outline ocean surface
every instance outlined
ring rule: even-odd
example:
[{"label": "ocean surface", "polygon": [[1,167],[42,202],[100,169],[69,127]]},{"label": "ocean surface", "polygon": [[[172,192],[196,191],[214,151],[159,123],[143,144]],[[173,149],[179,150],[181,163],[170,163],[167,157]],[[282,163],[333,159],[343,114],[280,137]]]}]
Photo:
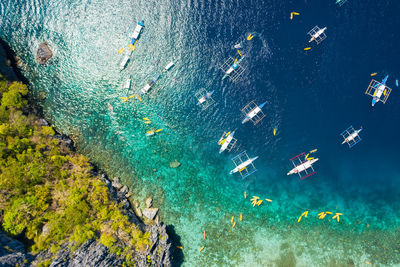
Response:
[{"label": "ocean surface", "polygon": [[[176,233],[175,242],[183,247],[183,253],[176,247],[174,257],[185,266],[367,266],[371,263],[383,266],[400,266],[400,123],[400,88],[396,87],[395,80],[400,78],[400,1],[349,0],[340,8],[334,0],[280,1],[246,1],[86,0],[0,0],[0,37],[9,43],[23,62],[23,73],[31,83],[32,98],[43,108],[45,117],[60,131],[75,138],[79,150],[112,176],[118,176],[131,187],[136,198],[143,202],[146,197],[152,196],[163,220]],[[309,156],[320,158],[314,165],[316,174],[304,180],[286,174],[292,167],[290,158],[313,149],[319,150]],[[238,52],[232,47],[241,41],[244,47],[243,74],[237,82],[222,79],[223,73],[219,68],[229,57],[238,58]],[[258,171],[245,179],[228,173],[234,167],[231,158],[245,149],[250,157],[260,156],[254,163]],[[380,103],[371,108],[371,97],[364,94],[372,78],[380,80],[390,74],[387,85],[392,91],[386,104]],[[127,68],[120,72],[119,65],[123,56],[117,51],[126,46],[136,23],[143,19],[146,23]],[[250,122],[242,125],[242,108],[253,99],[257,104],[268,101],[263,110],[267,116],[255,126]],[[123,103],[119,97],[126,94],[123,84],[132,77],[132,93],[137,92],[156,75],[163,74],[141,102],[135,98]],[[352,124],[360,133],[362,141],[352,148],[342,144],[340,133]],[[218,141],[223,132],[235,130],[237,145],[229,152],[219,153]],[[42,41],[47,41],[55,56],[44,66],[35,63],[36,50]],[[215,104],[203,111],[196,103],[195,93],[202,88],[213,92]],[[315,25],[327,27],[325,40],[318,45],[308,43],[308,33]],[[259,206],[253,206],[250,200],[254,195],[265,201]],[[162,69],[172,60],[176,65],[169,71],[162,74]],[[146,131],[163,129],[154,136],[146,136]],[[169,168],[174,159],[181,163],[180,168]],[[317,216],[319,212],[332,212],[322,219]],[[339,222],[331,217],[342,212]],[[298,220],[304,211],[309,211],[308,216]],[[253,40],[245,40],[249,33],[253,33]],[[290,12],[300,12],[290,20]],[[152,124],[146,124],[144,118],[148,118]]]}]

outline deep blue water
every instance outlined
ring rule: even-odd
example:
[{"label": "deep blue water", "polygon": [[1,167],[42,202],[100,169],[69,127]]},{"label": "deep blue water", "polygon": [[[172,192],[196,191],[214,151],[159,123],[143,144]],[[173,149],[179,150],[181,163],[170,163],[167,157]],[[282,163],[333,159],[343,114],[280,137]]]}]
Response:
[{"label": "deep blue water", "polygon": [[[79,149],[111,174],[121,176],[125,182],[131,185],[140,201],[151,194],[162,208],[161,217],[168,224],[173,224],[184,246],[184,262],[187,266],[204,265],[284,265],[282,259],[290,258],[282,245],[288,243],[299,266],[325,265],[331,262],[346,263],[350,257],[358,265],[367,260],[388,265],[399,264],[400,243],[393,238],[399,227],[399,172],[400,94],[394,80],[400,78],[399,1],[350,1],[340,8],[332,1],[134,1],[0,1],[0,37],[9,43],[25,63],[23,72],[31,82],[33,96],[43,107],[46,115],[58,129],[75,137]],[[221,79],[223,74],[218,68],[227,57],[238,55],[232,46],[250,32],[257,33],[249,45],[251,49],[243,63],[246,68],[243,78],[236,83]],[[174,68],[160,79],[150,95],[141,102],[133,101],[122,104],[119,98],[124,80],[131,74],[137,91],[171,60],[176,62]],[[294,176],[285,176],[291,168],[290,157],[318,148],[316,168],[317,174],[303,181]],[[120,73],[118,67],[121,57],[116,51],[124,44],[136,21],[145,19],[145,29],[127,69]],[[244,180],[228,174],[233,167],[230,158],[244,149],[252,156],[258,155],[259,159],[255,162],[258,172]],[[381,80],[386,74],[390,75],[387,85],[393,90],[386,104],[379,103],[372,109],[371,98],[364,93],[372,78]],[[266,118],[256,126],[249,123],[241,125],[242,116],[240,109],[252,100],[259,104],[267,99]],[[236,129],[238,145],[231,154],[218,155],[217,142],[223,131]],[[35,50],[42,40],[47,40],[56,54],[48,66],[38,66],[34,61]],[[350,125],[363,128],[361,142],[351,149],[341,143],[340,133]],[[195,92],[202,87],[214,92],[215,105],[203,112],[196,105]],[[307,32],[316,25],[327,28],[327,39],[307,52],[302,49],[309,46]],[[342,212],[341,222],[315,219],[316,214],[322,211]],[[272,203],[253,208],[249,202],[252,195],[273,199]],[[154,139],[143,136],[151,127],[164,129]],[[169,163],[176,158],[183,164],[179,169],[169,169]],[[297,224],[298,215],[310,209],[310,217]],[[142,117],[150,118],[154,126],[144,125]],[[300,12],[299,16],[289,19],[291,11]],[[208,234],[207,240],[202,240],[202,233],[205,228]],[[236,229],[230,223],[231,216],[235,216]],[[160,64],[149,70],[156,60],[160,60]],[[237,221],[240,213],[244,216],[244,221]],[[113,114],[107,109],[108,104],[113,106]],[[197,250],[204,245],[205,249],[201,253]],[[243,200],[244,190],[249,197]],[[276,126],[277,136],[272,135]]]}]

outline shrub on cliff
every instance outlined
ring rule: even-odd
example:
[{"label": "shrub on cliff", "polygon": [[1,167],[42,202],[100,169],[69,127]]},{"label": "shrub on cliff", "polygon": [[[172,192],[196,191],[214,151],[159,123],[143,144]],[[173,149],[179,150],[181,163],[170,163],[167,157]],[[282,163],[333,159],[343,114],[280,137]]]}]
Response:
[{"label": "shrub on cliff", "polygon": [[28,239],[32,240],[33,244],[30,249],[35,253],[50,248],[52,252],[56,252],[63,243],[67,242],[75,247],[92,238],[97,238],[112,251],[120,253],[129,260],[133,250],[144,250],[150,243],[148,233],[143,233],[136,226],[132,224],[119,206],[110,199],[109,192],[105,184],[91,174],[91,168],[87,158],[59,146],[59,141],[52,137],[55,133],[52,127],[41,125],[36,117],[26,113],[27,101],[25,97],[28,92],[26,85],[17,82],[9,83],[0,77],[0,181],[0,222],[3,229],[12,236],[23,235]]}]

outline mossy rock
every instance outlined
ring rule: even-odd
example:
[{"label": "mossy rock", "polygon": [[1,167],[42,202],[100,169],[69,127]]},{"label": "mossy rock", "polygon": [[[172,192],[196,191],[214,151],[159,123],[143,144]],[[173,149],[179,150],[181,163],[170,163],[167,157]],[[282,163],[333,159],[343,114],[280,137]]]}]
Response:
[{"label": "mossy rock", "polygon": [[171,168],[177,168],[181,166],[181,163],[179,161],[175,160],[169,163],[170,167]]}]

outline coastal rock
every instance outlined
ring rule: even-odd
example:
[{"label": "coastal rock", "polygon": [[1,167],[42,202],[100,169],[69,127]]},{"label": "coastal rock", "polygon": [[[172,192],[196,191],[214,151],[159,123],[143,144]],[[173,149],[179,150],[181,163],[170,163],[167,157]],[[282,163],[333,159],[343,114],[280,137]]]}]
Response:
[{"label": "coastal rock", "polygon": [[152,198],[150,197],[148,198],[147,198],[145,202],[146,204],[146,208],[150,208],[152,205]]},{"label": "coastal rock", "polygon": [[125,196],[126,198],[130,198],[132,196],[132,192],[131,191],[127,191],[129,192],[125,194]]},{"label": "coastal rock", "polygon": [[45,224],[42,228],[42,235],[45,236],[49,234],[50,230],[49,224]]},{"label": "coastal rock", "polygon": [[24,64],[23,63],[20,57],[16,56],[15,55],[15,60],[17,67],[20,67]]},{"label": "coastal rock", "polygon": [[154,219],[158,212],[158,208],[147,208],[143,211],[143,215],[149,219],[152,220]]},{"label": "coastal rock", "polygon": [[39,122],[40,126],[49,126],[49,123],[44,119],[39,119]]},{"label": "coastal rock", "polygon": [[120,203],[122,203],[122,207],[125,209],[129,209],[130,208],[130,204],[128,200],[126,199],[125,199]]},{"label": "coastal rock", "polygon": [[46,64],[49,59],[53,56],[53,54],[51,50],[46,42],[42,42],[44,43],[41,43],[37,51],[36,57],[36,61],[40,64]]},{"label": "coastal rock", "polygon": [[118,191],[121,187],[122,189],[122,183],[121,185],[120,181],[118,177],[116,177],[113,179],[112,186],[115,187]]},{"label": "coastal rock", "polygon": [[59,134],[57,134],[53,137],[59,140],[59,144],[68,148],[72,151],[75,151],[75,147],[73,141],[67,136]]},{"label": "coastal rock", "polygon": [[37,256],[38,262],[33,262],[32,266],[33,265],[37,265],[39,261],[45,260],[46,259],[53,258],[50,266],[66,267],[97,266],[122,266],[122,260],[118,258],[115,254],[109,252],[108,248],[92,239],[86,242],[82,245],[78,247],[78,249],[72,252],[67,245],[63,245],[56,255],[52,255],[49,251],[42,252]]},{"label": "coastal rock", "polygon": [[120,192],[124,194],[125,195],[129,192],[129,188],[125,185],[120,189]]},{"label": "coastal rock", "polygon": [[9,238],[7,235],[0,231],[0,266],[28,266],[27,262],[30,257],[29,255],[25,254],[25,252],[24,245],[20,242],[16,240]]},{"label": "coastal rock", "polygon": [[170,162],[170,168],[177,168],[182,165],[181,164],[179,161],[175,160],[175,161]]},{"label": "coastal rock", "polygon": [[135,212],[137,216],[142,217],[143,215],[141,209],[139,207],[135,207]]}]

